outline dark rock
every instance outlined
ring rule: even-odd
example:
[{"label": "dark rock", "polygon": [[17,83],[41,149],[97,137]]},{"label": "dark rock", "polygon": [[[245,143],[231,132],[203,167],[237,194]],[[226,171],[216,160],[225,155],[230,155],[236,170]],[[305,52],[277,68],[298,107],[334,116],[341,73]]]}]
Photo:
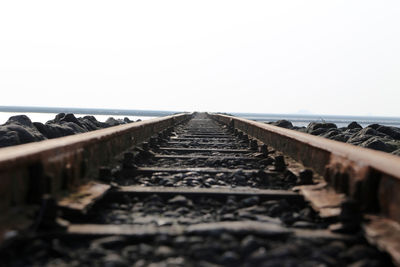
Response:
[{"label": "dark rock", "polygon": [[228,265],[228,266],[236,263],[239,259],[239,255],[236,253],[232,251],[225,251],[227,252],[223,253],[220,259],[220,262],[224,265]]},{"label": "dark rock", "polygon": [[305,170],[301,170],[299,174],[299,184],[306,185],[312,184],[313,182],[313,171],[309,169],[303,169]]},{"label": "dark rock", "polygon": [[268,209],[268,214],[271,216],[277,216],[289,208],[289,205],[287,201],[286,200],[283,200],[279,201],[269,201],[267,202],[268,204],[271,203],[270,207]]},{"label": "dark rock", "polygon": [[385,135],[381,133],[380,133],[374,129],[369,127],[367,127],[363,129],[352,135],[347,141],[347,143],[350,143],[356,145],[360,145],[364,142],[373,137],[380,136],[380,137],[384,137]]},{"label": "dark rock", "polygon": [[354,121],[350,123],[347,127],[349,129],[362,129],[362,126],[356,122]]},{"label": "dark rock", "polygon": [[384,137],[387,135],[383,133],[378,131],[375,129],[368,126],[368,127],[365,128],[361,130],[356,134],[359,135],[368,135]]},{"label": "dark rock", "polygon": [[377,137],[372,137],[359,145],[363,147],[381,151],[387,152],[391,153],[394,149],[393,148],[387,145],[383,142]]},{"label": "dark rock", "polygon": [[43,124],[38,122],[34,122],[34,125],[39,132],[44,136],[49,139],[61,137],[75,134],[75,131],[67,125],[51,124]]},{"label": "dark rock", "polygon": [[243,199],[240,203],[244,206],[252,206],[258,204],[260,199],[259,198],[258,196],[252,196],[254,197],[250,197]]},{"label": "dark rock", "polygon": [[105,123],[106,124],[111,127],[114,126],[120,125],[121,123],[117,120],[111,117],[107,119]]},{"label": "dark rock", "polygon": [[111,253],[113,254],[109,254],[103,259],[102,266],[109,267],[124,267],[129,266],[128,262],[122,258],[119,254],[117,254]]},{"label": "dark rock", "polygon": [[65,113],[60,113],[56,115],[55,118],[56,119],[50,120],[46,123],[60,123],[61,120],[64,116],[65,118]]},{"label": "dark rock", "polygon": [[375,130],[381,126],[380,124],[373,124],[366,126],[369,128],[375,129]]},{"label": "dark rock", "polygon": [[293,124],[290,121],[286,120],[279,120],[275,122],[271,122],[270,124],[276,126],[278,126],[284,128],[291,129],[293,128]]},{"label": "dark rock", "polygon": [[83,133],[88,131],[77,124],[72,122],[64,122],[60,125],[62,126],[66,126],[70,128],[74,131],[75,135],[77,133]]},{"label": "dark rock", "polygon": [[292,212],[283,212],[280,217],[280,220],[284,223],[288,225],[292,225],[298,218],[298,215]]},{"label": "dark rock", "polygon": [[299,247],[294,244],[289,244],[291,243],[287,244],[274,248],[267,252],[268,257],[271,258],[277,258],[282,259],[287,258],[293,256],[297,256],[295,255],[299,253]]},{"label": "dark rock", "polygon": [[330,130],[326,132],[319,136],[324,137],[330,139],[331,139],[336,136],[342,133],[341,132],[341,131],[337,129],[330,129]]},{"label": "dark rock", "polygon": [[287,169],[284,173],[284,181],[288,183],[294,183],[296,182],[298,178],[292,171],[288,170]]},{"label": "dark rock", "polygon": [[395,127],[383,126],[379,126],[376,130],[379,132],[383,133],[387,135],[396,140],[400,140],[400,129]]},{"label": "dark rock", "polygon": [[307,127],[307,132],[311,133],[314,132],[319,129],[337,129],[337,128],[336,124],[332,123],[323,123],[311,122]]},{"label": "dark rock", "polygon": [[96,248],[113,249],[121,246],[125,244],[127,239],[125,237],[121,236],[111,236],[107,237],[101,238],[96,239],[91,242],[91,248]]},{"label": "dark rock", "polygon": [[60,123],[66,122],[70,122],[76,124],[80,127],[83,128],[82,124],[79,121],[74,115],[75,114],[67,113],[69,114],[65,114],[65,116],[60,119]]},{"label": "dark rock", "polygon": [[174,250],[171,248],[167,246],[160,246],[155,250],[154,254],[156,257],[163,258],[167,258],[173,255],[174,254]]},{"label": "dark rock", "polygon": [[[133,267],[147,267],[149,266],[149,262],[148,264],[144,259],[140,259],[136,261],[132,266]],[[135,258],[134,260],[136,260]]]},{"label": "dark rock", "polygon": [[340,241],[332,241],[332,242],[325,246],[320,249],[322,250],[321,252],[332,257],[336,257],[339,253],[346,250],[347,248],[344,242]]},{"label": "dark rock", "polygon": [[122,120],[126,123],[131,123],[134,121],[131,120],[127,117],[126,117]]},{"label": "dark rock", "polygon": [[193,204],[191,200],[189,200],[185,197],[181,195],[178,195],[174,197],[173,198],[168,200],[168,203],[174,205],[181,205],[192,206]]},{"label": "dark rock", "polygon": [[[32,142],[39,141],[46,139],[32,124],[32,127],[25,126],[18,123],[11,123],[1,127],[4,132],[16,132],[18,136],[21,145],[22,144],[28,143]],[[13,134],[9,135],[6,136],[9,136],[5,139],[11,139],[9,140],[15,142],[16,140],[13,136],[15,135]]]},{"label": "dark rock", "polygon": [[275,169],[278,171],[283,171],[286,167],[286,165],[284,157],[285,156],[279,155],[275,157],[274,160]]},{"label": "dark rock", "polygon": [[86,116],[82,118],[78,118],[78,119],[82,126],[88,130],[89,131],[97,130],[98,129],[104,128],[106,127],[105,123],[104,126],[99,122],[92,116]]},{"label": "dark rock", "polygon": [[292,224],[292,227],[297,228],[306,228],[304,229],[315,228],[316,226],[316,224],[310,222],[302,221],[297,221]]},{"label": "dark rock", "polygon": [[20,126],[25,126],[29,128],[33,128],[34,127],[31,120],[25,115],[16,115],[18,116],[14,116],[10,117],[4,125],[17,124],[22,125]]},{"label": "dark rock", "polygon": [[336,259],[327,255],[322,254],[319,250],[317,250],[313,252],[311,258],[314,260],[316,260],[321,263],[318,265],[333,266],[339,266],[339,265]]},{"label": "dark rock", "polygon": [[337,135],[332,137],[329,139],[341,142],[347,142],[350,137],[350,135],[343,134],[339,134]]},{"label": "dark rock", "polygon": [[254,263],[259,263],[268,259],[269,257],[269,256],[265,248],[263,247],[262,247],[258,249],[257,250],[250,254],[249,261],[253,262]]},{"label": "dark rock", "polygon": [[307,207],[303,209],[299,212],[299,214],[298,218],[301,220],[308,221],[313,221],[314,216],[314,212],[311,208]]},{"label": "dark rock", "polygon": [[241,249],[242,249],[245,254],[246,252],[246,254],[251,252],[258,248],[260,245],[256,238],[254,236],[250,235],[247,235],[241,242]]},{"label": "dark rock", "polygon": [[339,256],[342,258],[348,259],[352,261],[357,261],[367,259],[372,259],[377,258],[377,251],[372,248],[365,245],[355,245],[342,252]]},{"label": "dark rock", "polygon": [[16,145],[20,144],[21,142],[19,138],[18,133],[14,131],[9,131],[1,129],[1,126],[0,128],[0,147],[4,147]]}]

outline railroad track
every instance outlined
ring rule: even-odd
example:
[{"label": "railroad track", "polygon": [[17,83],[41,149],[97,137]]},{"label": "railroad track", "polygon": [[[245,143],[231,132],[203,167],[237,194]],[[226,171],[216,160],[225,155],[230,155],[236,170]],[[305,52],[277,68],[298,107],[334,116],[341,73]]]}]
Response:
[{"label": "railroad track", "polygon": [[1,257],[3,266],[51,266],[58,265],[87,266],[222,266],[372,266],[389,266],[393,263],[399,265],[399,223],[396,189],[400,172],[392,164],[400,162],[396,157],[242,119],[223,115],[197,113],[179,115],[110,128],[80,135],[4,149],[0,153],[0,208],[4,215],[0,223]]}]

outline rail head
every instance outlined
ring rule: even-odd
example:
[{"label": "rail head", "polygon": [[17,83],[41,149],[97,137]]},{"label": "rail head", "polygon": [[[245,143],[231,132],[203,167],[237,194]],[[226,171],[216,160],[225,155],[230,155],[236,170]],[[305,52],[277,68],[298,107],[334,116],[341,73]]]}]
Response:
[{"label": "rail head", "polygon": [[386,153],[331,140],[316,136],[263,123],[226,115],[216,114],[208,114],[214,119],[222,123],[238,129],[250,135],[301,162],[306,166],[312,168],[319,174],[325,177],[328,183],[334,187],[339,192],[344,193],[360,201],[366,211],[371,211],[375,212],[379,210],[382,215],[395,221],[400,222],[400,177],[400,157]]}]

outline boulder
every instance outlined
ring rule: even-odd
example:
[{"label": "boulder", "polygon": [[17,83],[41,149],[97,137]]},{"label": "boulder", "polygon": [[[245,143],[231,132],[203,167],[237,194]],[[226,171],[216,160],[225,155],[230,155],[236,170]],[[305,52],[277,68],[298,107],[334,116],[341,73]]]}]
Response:
[{"label": "boulder", "polygon": [[55,118],[55,119],[47,121],[46,123],[59,123],[62,118],[65,117],[65,113],[60,113],[56,115]]},{"label": "boulder", "polygon": [[120,125],[121,123],[117,120],[112,117],[111,117],[107,119],[105,123],[106,124],[110,127]]},{"label": "boulder", "polygon": [[324,128],[324,129],[328,129],[337,128],[337,125],[333,123],[324,123],[312,122],[307,126],[307,130],[311,132],[317,129]]},{"label": "boulder", "polygon": [[279,120],[275,122],[271,122],[270,124],[276,126],[284,128],[291,129],[293,128],[293,124],[290,121],[286,120]]},{"label": "boulder", "polygon": [[63,124],[61,123],[68,122],[73,123],[77,125],[81,128],[84,128],[80,122],[74,115],[75,114],[67,113],[69,114],[65,114],[65,116],[60,119],[60,123]]},{"label": "boulder", "polygon": [[314,135],[322,135],[329,131],[331,129],[337,129],[337,128],[336,124],[332,123],[322,123],[312,122],[307,126],[307,130],[306,132],[311,134]]},{"label": "boulder", "polygon": [[89,125],[95,126],[96,129],[100,129],[110,127],[107,124],[99,121],[93,116],[84,116],[83,118],[79,118],[80,121],[84,123],[91,124]]},{"label": "boulder", "polygon": [[[3,139],[3,145],[6,146],[6,140],[10,141],[10,145],[22,144],[31,142],[40,141],[46,139],[36,128],[28,117],[24,115],[14,116],[10,117],[8,121],[1,127]],[[15,135],[19,136],[17,139]]]},{"label": "boulder", "polygon": [[135,122],[131,120],[127,117],[126,117],[122,120],[126,123],[130,123]]},{"label": "boulder", "polygon": [[366,141],[360,144],[362,145],[359,146],[363,147],[381,151],[386,152],[391,152],[395,149],[394,148],[386,144],[378,137],[371,137]]},{"label": "boulder", "polygon": [[316,129],[312,131],[307,130],[307,133],[318,136],[321,136],[327,133],[327,131],[328,133],[330,129],[324,128],[320,128]]},{"label": "boulder", "polygon": [[58,113],[53,120],[49,120],[45,124],[37,122],[32,123],[28,116],[25,115],[11,116],[5,124],[0,126],[0,147],[10,146],[15,145],[55,138],[96,130],[127,123],[134,122],[125,117],[124,120],[117,120],[111,117],[105,123],[97,121],[94,116],[85,116],[82,118],[76,118],[73,114]]},{"label": "boulder", "polygon": [[35,126],[46,138],[51,139],[66,136],[75,134],[75,133],[74,129],[73,129],[67,125],[61,125],[53,123],[47,124],[49,123],[44,124],[37,122],[34,123]]},{"label": "boulder", "polygon": [[0,147],[5,147],[10,146],[17,145],[21,143],[17,132],[13,131],[9,131],[2,129],[0,129]]},{"label": "boulder", "polygon": [[80,133],[88,132],[89,131],[84,128],[73,122],[64,122],[60,124],[62,125],[60,126],[66,126],[70,128],[74,131],[75,134]]},{"label": "boulder", "polygon": [[350,137],[350,136],[342,133],[331,137],[330,139],[337,141],[343,142],[347,142]]},{"label": "boulder", "polygon": [[400,140],[400,129],[396,127],[385,126],[381,125],[383,126],[379,126],[376,130],[379,132],[391,137],[392,138],[396,140]]},{"label": "boulder", "polygon": [[4,125],[17,124],[31,128],[33,128],[34,127],[32,122],[29,118],[28,116],[24,115],[16,115],[18,116],[14,116],[10,117]]},{"label": "boulder", "polygon": [[324,137],[330,139],[334,138],[333,137],[338,135],[342,133],[340,130],[336,129],[329,129],[329,130],[321,135],[319,136]]},{"label": "boulder", "polygon": [[363,127],[359,124],[356,122],[354,121],[350,123],[347,127],[349,129],[362,129]]},{"label": "boulder", "polygon": [[386,137],[386,135],[382,133],[380,133],[374,129],[369,127],[365,127],[367,128],[362,129],[351,136],[347,141],[347,143],[350,143],[356,145],[360,145],[364,142],[371,138],[376,136],[379,137]]}]

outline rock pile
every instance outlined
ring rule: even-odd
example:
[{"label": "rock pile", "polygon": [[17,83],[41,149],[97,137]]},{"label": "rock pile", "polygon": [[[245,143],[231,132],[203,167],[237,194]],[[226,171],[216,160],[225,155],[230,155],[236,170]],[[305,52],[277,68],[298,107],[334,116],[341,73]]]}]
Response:
[{"label": "rock pile", "polygon": [[312,122],[306,127],[294,127],[290,121],[284,120],[279,120],[281,121],[271,122],[270,124],[307,133],[318,136],[363,147],[386,152],[391,153],[396,155],[400,155],[400,128],[375,124],[370,125],[364,128],[356,122],[352,122],[346,127],[338,128],[336,124],[332,123],[326,123]]},{"label": "rock pile", "polygon": [[61,113],[56,115],[55,119],[47,121],[45,124],[38,122],[32,122],[27,115],[11,116],[6,123],[0,126],[0,147],[11,146],[60,137],[96,130],[133,122],[126,117],[123,120],[119,119],[110,118],[105,122],[98,122],[94,116],[86,116],[77,118],[72,114]]}]

